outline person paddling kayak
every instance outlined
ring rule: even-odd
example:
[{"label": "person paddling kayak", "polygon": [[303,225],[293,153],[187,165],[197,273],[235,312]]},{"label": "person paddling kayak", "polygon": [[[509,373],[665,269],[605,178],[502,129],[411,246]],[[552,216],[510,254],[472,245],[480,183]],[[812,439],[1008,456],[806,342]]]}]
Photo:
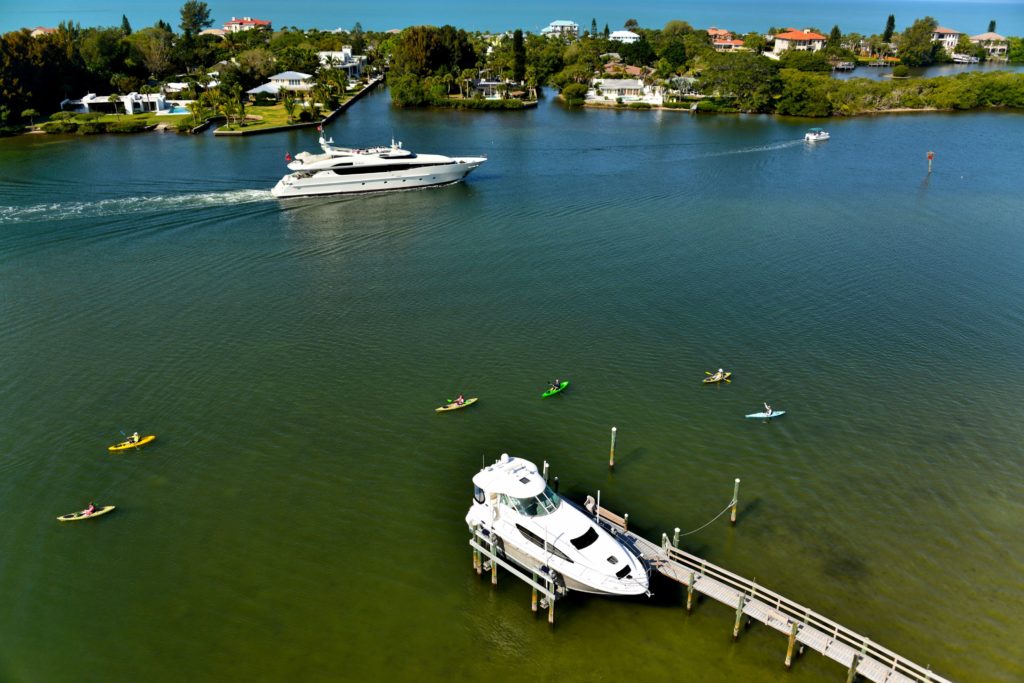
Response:
[{"label": "person paddling kayak", "polygon": [[465,402],[464,395],[460,393],[453,403],[456,405],[463,405]]},{"label": "person paddling kayak", "polygon": [[94,504],[91,500],[89,505],[86,509],[82,510],[82,516],[89,516],[94,513],[96,509]]},{"label": "person paddling kayak", "polygon": [[557,379],[550,383],[549,382],[551,389],[558,390],[561,386],[561,381],[558,377]]},{"label": "person paddling kayak", "polygon": [[772,414],[772,409],[771,405],[770,405],[765,402],[764,404],[766,417],[770,417]]},{"label": "person paddling kayak", "polygon": [[136,431],[129,437],[129,441],[133,442],[134,443],[139,443],[140,439],[140,434]]}]

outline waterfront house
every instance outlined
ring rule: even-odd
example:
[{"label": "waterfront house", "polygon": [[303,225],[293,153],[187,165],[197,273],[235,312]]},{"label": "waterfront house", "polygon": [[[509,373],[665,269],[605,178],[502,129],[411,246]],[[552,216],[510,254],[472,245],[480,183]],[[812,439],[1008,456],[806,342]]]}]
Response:
[{"label": "waterfront house", "polygon": [[621,63],[621,61],[610,61],[603,66],[603,73],[609,76],[616,77],[623,77],[625,76],[637,78],[642,78],[647,72],[646,68]]},{"label": "waterfront house", "polygon": [[970,37],[972,44],[982,45],[990,58],[1006,59],[1008,51],[1008,42],[1007,38],[994,32],[988,32]]},{"label": "waterfront house", "polygon": [[366,56],[360,55],[352,55],[352,46],[346,45],[339,51],[321,51],[317,53],[321,69],[344,70],[349,80],[356,80],[360,78],[367,61]]},{"label": "waterfront house", "polygon": [[171,105],[162,93],[153,93],[141,94],[137,92],[133,92],[126,95],[115,95],[116,101],[111,101],[111,96],[101,96],[94,93],[89,93],[79,99],[65,99],[60,104],[60,110],[81,113],[117,113],[134,114],[152,112],[170,111]]},{"label": "waterfront house", "polygon": [[628,44],[634,43],[640,40],[641,36],[629,30],[616,30],[618,31],[611,32],[608,39],[612,41]]},{"label": "waterfront house", "polygon": [[733,38],[733,34],[729,31],[715,27],[709,27],[706,32],[712,41],[721,40],[730,40]]},{"label": "waterfront house", "polygon": [[271,22],[267,20],[254,19],[250,17],[244,17],[240,18],[232,17],[230,21],[225,23],[223,26],[224,31],[231,33],[237,33],[242,31],[251,30],[258,28],[264,28],[268,30],[272,30]]},{"label": "waterfront house", "polygon": [[816,52],[822,50],[828,37],[813,32],[806,29],[800,30],[790,28],[785,31],[774,36],[774,45],[771,53],[777,56],[787,50],[809,51]]},{"label": "waterfront house", "polygon": [[57,32],[57,28],[52,28],[46,27],[38,26],[30,31],[30,37],[40,37],[38,36],[52,34]]},{"label": "waterfront house", "polygon": [[597,102],[643,102],[653,105],[660,106],[663,102],[663,88],[645,85],[643,81],[638,79],[594,78],[586,96],[586,101]]},{"label": "waterfront house", "polygon": [[943,47],[948,53],[952,54],[957,46],[961,32],[951,29],[939,26],[932,32],[932,42],[936,42],[941,43]]},{"label": "waterfront house", "polygon": [[564,20],[556,20],[540,31],[541,35],[546,36],[562,36],[572,38],[577,38],[579,31],[579,27],[575,22]]},{"label": "waterfront house", "polygon": [[223,29],[213,28],[208,28],[199,32],[199,35],[202,36],[211,35],[223,39],[227,35],[227,31]]},{"label": "waterfront house", "polygon": [[296,92],[307,92],[313,88],[313,76],[299,72],[287,71],[272,75],[269,82],[246,91],[252,100],[259,95],[268,95],[277,96],[284,90]]}]

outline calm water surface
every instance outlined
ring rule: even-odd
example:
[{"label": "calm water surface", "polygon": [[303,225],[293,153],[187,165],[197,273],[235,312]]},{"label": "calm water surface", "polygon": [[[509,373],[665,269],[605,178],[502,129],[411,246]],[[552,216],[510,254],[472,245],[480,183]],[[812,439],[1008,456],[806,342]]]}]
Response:
[{"label": "calm water surface", "polygon": [[[810,147],[800,140],[810,121],[660,112],[569,111],[547,101],[535,112],[503,114],[392,110],[383,91],[359,103],[329,128],[339,144],[376,145],[395,135],[413,150],[490,156],[463,186],[398,194],[278,203],[267,190],[284,171],[282,156],[316,145],[310,131],[232,140],[159,134],[90,138],[34,136],[0,142],[0,506],[7,521],[0,560],[0,681],[357,680],[595,680],[842,681],[842,668],[811,653],[784,672],[785,638],[755,626],[733,645],[729,609],[706,601],[688,618],[678,588],[656,581],[653,600],[598,599],[574,594],[559,604],[555,629],[530,614],[528,589],[505,575],[496,590],[473,574],[464,521],[474,472],[503,451],[549,463],[570,497],[595,492],[649,536],[699,527],[724,506],[741,476],[739,525],[720,522],[684,539],[686,548],[791,597],[956,681],[1022,681],[1024,364],[1023,118],[1019,114],[905,115],[830,121],[831,141]],[[61,526],[53,518],[92,500],[120,508],[102,520]],[[110,456],[104,447],[134,429],[160,437],[142,452]],[[467,412],[436,416],[432,408],[459,390],[482,400]],[[789,412],[771,425],[742,419],[763,400]],[[723,366],[735,372],[731,386],[702,387],[703,371]],[[573,380],[558,399],[538,399],[554,375]],[[619,429],[616,473],[606,466],[609,428]],[[925,173],[928,150],[936,151],[935,173]]]}]

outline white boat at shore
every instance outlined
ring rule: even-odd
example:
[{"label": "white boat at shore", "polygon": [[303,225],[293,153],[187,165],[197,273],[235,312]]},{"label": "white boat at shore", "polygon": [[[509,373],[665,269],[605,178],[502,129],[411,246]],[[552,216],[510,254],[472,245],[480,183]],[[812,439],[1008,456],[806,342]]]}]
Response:
[{"label": "white boat at shore", "polygon": [[325,140],[321,135],[319,142],[323,151],[317,154],[302,151],[293,158],[285,157],[292,172],[282,178],[271,191],[275,197],[283,198],[350,193],[388,191],[444,185],[460,181],[473,170],[486,161],[486,157],[449,157],[442,155],[413,153],[394,141],[389,146],[361,149],[333,146],[333,140]]},{"label": "white boat at shore", "polygon": [[649,576],[647,566],[635,551],[621,542],[600,524],[595,517],[551,490],[532,462],[504,454],[494,464],[483,468],[473,477],[474,500],[465,520],[472,531],[494,539],[498,554],[527,570],[549,577],[559,590],[571,590],[604,595],[640,595],[649,593]]}]

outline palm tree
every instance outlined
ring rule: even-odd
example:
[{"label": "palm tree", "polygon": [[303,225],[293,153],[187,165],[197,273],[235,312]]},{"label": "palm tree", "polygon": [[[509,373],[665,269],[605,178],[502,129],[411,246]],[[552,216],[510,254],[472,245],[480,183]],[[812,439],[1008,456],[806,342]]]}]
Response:
[{"label": "palm tree", "polygon": [[282,98],[282,102],[287,118],[287,123],[292,123],[293,120],[296,103],[294,96],[289,90],[284,90]]},{"label": "palm tree", "polygon": [[112,94],[107,98],[108,102],[112,103],[114,108],[114,112],[120,119],[120,114],[117,108],[117,104],[119,101],[119,96],[115,94]]}]

